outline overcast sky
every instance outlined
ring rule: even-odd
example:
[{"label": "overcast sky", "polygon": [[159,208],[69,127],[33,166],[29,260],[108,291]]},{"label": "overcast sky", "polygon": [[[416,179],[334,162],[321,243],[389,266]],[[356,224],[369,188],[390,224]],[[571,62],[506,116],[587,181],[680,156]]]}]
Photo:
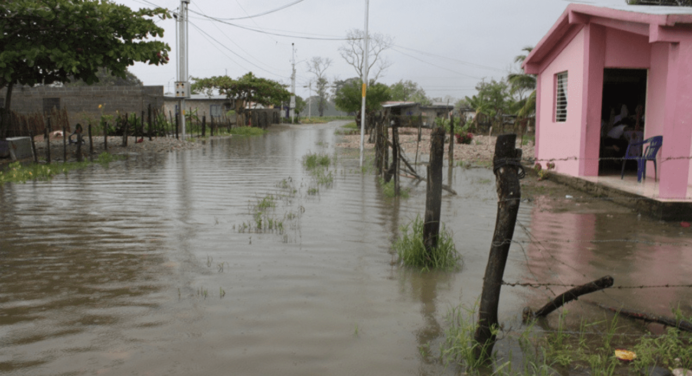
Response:
[{"label": "overcast sky", "polygon": [[[395,46],[384,54],[392,64],[379,81],[389,85],[400,80],[410,80],[419,84],[429,97],[451,96],[458,99],[475,94],[475,86],[481,79],[502,78],[511,69],[518,69],[513,60],[525,46],[534,46],[551,27],[570,2],[565,0],[491,0],[479,1],[457,0],[371,0],[369,8],[369,32],[387,34],[393,38]],[[281,35],[271,35],[209,20],[193,11],[218,18],[238,18],[252,16],[283,7],[298,0],[191,0],[189,38],[190,42],[189,73],[191,77],[207,77],[226,74],[234,79],[250,71],[256,75],[289,84],[291,75],[292,43],[295,43],[296,79],[296,94],[308,98],[307,84],[313,77],[307,70],[306,61],[316,56],[332,59],[333,63],[327,72],[330,82],[335,78],[344,79],[357,76],[355,70],[344,61],[338,50],[344,41],[305,39],[294,37],[343,38],[349,29],[364,29],[365,0],[305,0],[277,12],[254,18],[226,21],[232,24]],[[170,63],[163,66],[136,65],[130,68],[146,85],[163,85],[166,92],[171,91],[176,77],[176,44],[174,20],[158,20],[157,24],[165,29],[164,40],[171,46]],[[156,5],[175,11],[179,6],[180,0],[115,0],[134,9]],[[586,0],[578,2],[598,5],[623,4],[625,0]]]}]

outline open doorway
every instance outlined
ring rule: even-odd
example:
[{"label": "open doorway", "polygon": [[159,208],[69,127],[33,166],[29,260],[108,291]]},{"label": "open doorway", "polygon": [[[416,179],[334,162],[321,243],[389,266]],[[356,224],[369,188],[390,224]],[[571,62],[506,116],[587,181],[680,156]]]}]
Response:
[{"label": "open doorway", "polygon": [[[644,132],[644,117],[646,100],[647,74],[647,69],[613,69],[609,68],[604,70],[603,96],[601,117],[602,121],[599,155],[599,175],[619,175],[622,170],[622,161],[629,143],[642,140]],[[628,161],[625,167],[626,173],[636,172],[637,167],[635,161]]]}]

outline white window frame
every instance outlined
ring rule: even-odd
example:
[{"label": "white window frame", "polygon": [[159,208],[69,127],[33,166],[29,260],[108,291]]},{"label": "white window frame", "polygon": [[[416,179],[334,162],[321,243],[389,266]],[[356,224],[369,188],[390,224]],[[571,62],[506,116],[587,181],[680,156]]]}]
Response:
[{"label": "white window frame", "polygon": [[554,118],[554,122],[558,123],[562,123],[567,121],[568,93],[568,73],[569,72],[566,71],[555,74]]}]

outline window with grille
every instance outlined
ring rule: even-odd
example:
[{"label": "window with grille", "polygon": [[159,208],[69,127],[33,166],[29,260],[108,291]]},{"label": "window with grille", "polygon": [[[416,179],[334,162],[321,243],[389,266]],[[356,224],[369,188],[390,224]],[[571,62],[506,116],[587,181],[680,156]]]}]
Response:
[{"label": "window with grille", "polygon": [[567,107],[568,99],[567,95],[568,91],[568,76],[567,72],[563,72],[556,74],[555,78],[556,83],[555,104],[555,122],[566,122],[567,116]]},{"label": "window with grille", "polygon": [[221,106],[219,105],[210,105],[210,112],[211,116],[216,117],[221,117],[222,115]]}]

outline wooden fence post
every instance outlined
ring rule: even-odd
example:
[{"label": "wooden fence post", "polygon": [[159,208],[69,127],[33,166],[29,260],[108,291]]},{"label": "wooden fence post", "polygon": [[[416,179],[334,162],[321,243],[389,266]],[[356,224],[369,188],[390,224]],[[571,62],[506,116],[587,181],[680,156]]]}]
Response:
[{"label": "wooden fence post", "polygon": [[210,134],[212,138],[214,135],[214,119],[213,115],[210,115]]},{"label": "wooden fence post", "polygon": [[47,119],[47,126],[45,129],[46,150],[46,156],[47,164],[51,164],[51,154],[50,150],[51,148],[50,135],[52,130],[51,127],[51,120],[49,116]]},{"label": "wooden fence post", "polygon": [[144,124],[145,112],[143,111],[141,111],[141,115],[140,130],[140,136],[143,141],[144,138]]},{"label": "wooden fence post", "polygon": [[94,151],[93,152],[93,148],[92,129],[92,125],[90,122],[88,125],[88,134],[90,146],[90,155],[93,155]]},{"label": "wooden fence post", "polygon": [[28,130],[30,138],[31,138],[31,145],[33,154],[34,162],[37,163],[38,163],[38,157],[37,155],[35,143],[33,131],[29,130]]},{"label": "wooden fence post", "polygon": [[78,162],[82,162],[82,155],[81,148],[83,140],[82,134],[80,130],[80,133],[77,133],[77,147],[76,154],[77,160]]},{"label": "wooden fence post", "polygon": [[400,163],[400,151],[399,138],[398,131],[400,123],[400,119],[397,118],[392,128],[393,152],[393,164],[394,170],[393,174],[394,182],[394,188],[395,196],[399,196],[400,192],[400,181],[399,177]]},{"label": "wooden fence post", "polygon": [[63,163],[66,163],[67,161],[67,143],[66,128],[63,124],[62,128],[63,136],[63,152],[64,159]]},{"label": "wooden fence post", "polygon": [[201,138],[206,136],[206,115],[203,115],[202,122]]},{"label": "wooden fence post", "polygon": [[442,177],[442,171],[444,155],[444,145],[445,131],[443,127],[436,127],[431,133],[431,139],[430,160],[427,169],[427,178],[426,207],[424,216],[423,241],[427,252],[430,253],[437,245],[439,234],[441,211]]},{"label": "wooden fence post", "polygon": [[176,116],[175,121],[175,131],[176,139],[179,139],[179,133],[178,135],[179,129],[179,116]]},{"label": "wooden fence post", "polygon": [[129,120],[129,119],[128,115],[126,112],[123,124],[123,138],[122,145],[123,147],[127,147],[128,143]]},{"label": "wooden fence post", "polygon": [[106,121],[104,121],[104,152],[107,152],[108,146],[108,122]]},{"label": "wooden fence post", "polygon": [[152,111],[151,104],[149,104],[148,107],[148,115],[147,119],[148,123],[148,131],[149,141],[152,141],[152,135],[153,131],[152,126]]},{"label": "wooden fence post", "polygon": [[476,359],[486,361],[490,359],[495,341],[495,335],[493,331],[498,325],[498,307],[503,275],[514,230],[521,197],[519,180],[523,175],[523,170],[519,163],[521,156],[515,147],[516,134],[505,134],[497,137],[495,152],[493,161],[498,197],[498,207],[496,223],[485,273],[479,311],[478,326],[475,333],[475,340],[478,344],[474,349],[474,355]]}]

